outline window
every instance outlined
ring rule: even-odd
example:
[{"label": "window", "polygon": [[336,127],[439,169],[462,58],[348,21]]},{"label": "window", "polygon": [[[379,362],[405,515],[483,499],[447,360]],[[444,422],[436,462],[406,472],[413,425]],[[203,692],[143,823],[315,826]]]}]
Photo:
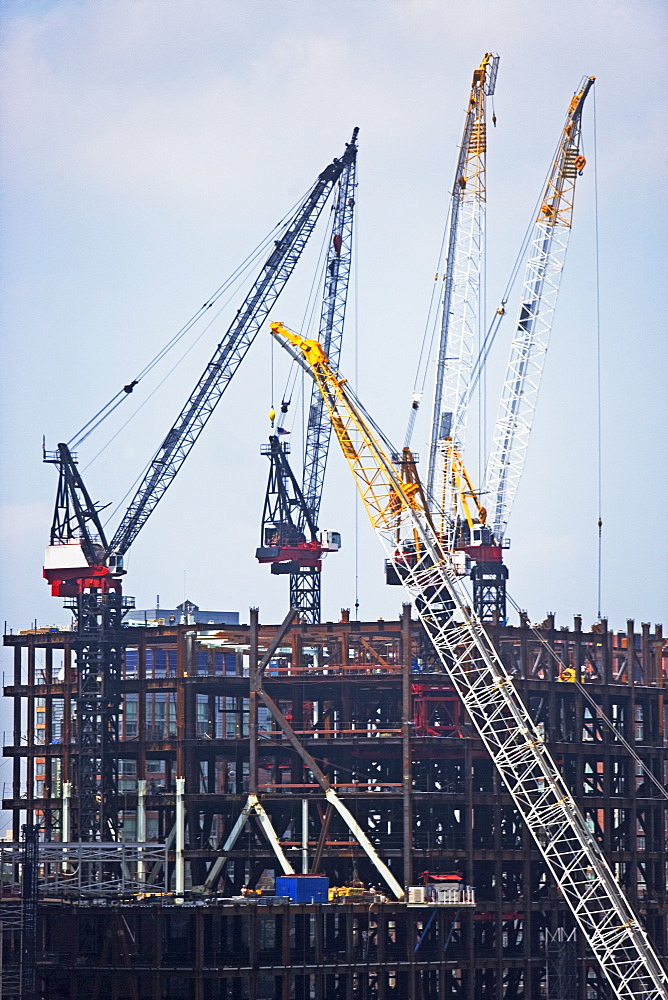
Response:
[{"label": "window", "polygon": [[137,693],[127,693],[124,698],[124,705],[123,709],[125,736],[126,740],[137,736]]},{"label": "window", "polygon": [[126,648],[125,653],[125,678],[135,678],[138,674],[138,648]]}]

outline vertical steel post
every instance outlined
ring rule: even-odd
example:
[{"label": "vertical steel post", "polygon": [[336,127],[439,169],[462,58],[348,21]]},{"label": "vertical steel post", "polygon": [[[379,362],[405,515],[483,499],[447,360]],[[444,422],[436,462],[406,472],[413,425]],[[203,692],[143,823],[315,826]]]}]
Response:
[{"label": "vertical steel post", "polygon": [[258,767],[257,722],[258,690],[259,685],[258,668],[258,636],[259,608],[250,608],[250,615],[249,685],[249,783],[248,790],[250,794],[257,794]]},{"label": "vertical steel post", "polygon": [[308,799],[305,797],[302,801],[301,834],[302,836],[302,874],[308,874]]},{"label": "vertical steel post", "polygon": [[65,844],[71,842],[71,805],[72,783],[68,781],[64,781],[62,787],[62,840]]},{"label": "vertical steel post", "polygon": [[176,799],[175,864],[175,890],[177,903],[183,902],[185,884],[184,859],[185,833],[185,810],[184,806],[185,784],[185,777],[176,777]]},{"label": "vertical steel post", "polygon": [[[138,779],[137,784],[137,812],[136,835],[137,842],[141,844],[145,843],[147,838],[146,819],[146,790],[147,784],[146,779]],[[145,862],[143,858],[143,850],[140,846],[138,849],[137,882],[142,883],[146,880],[146,869]]]},{"label": "vertical steel post", "polygon": [[412,654],[411,627],[411,604],[403,604],[401,621],[402,629],[402,780],[403,802],[403,852],[404,872],[403,879],[405,888],[412,883],[412,846],[413,840],[412,801],[411,797],[412,787],[411,735],[412,721],[411,678]]}]

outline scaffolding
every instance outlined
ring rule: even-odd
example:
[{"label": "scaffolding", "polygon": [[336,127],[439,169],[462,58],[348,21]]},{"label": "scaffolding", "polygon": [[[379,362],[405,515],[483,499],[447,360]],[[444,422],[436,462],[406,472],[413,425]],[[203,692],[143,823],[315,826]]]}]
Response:
[{"label": "scaffolding", "polygon": [[[568,962],[552,952],[567,939],[578,984],[572,1000],[604,1000],[609,994],[560,894],[437,660],[427,637],[406,606],[400,620],[311,624],[260,625],[254,613],[248,625],[131,627],[124,629],[118,769],[120,843],[72,844],[68,816],[76,810],[77,633],[36,631],[4,638],[14,652],[14,677],[4,694],[14,700],[14,741],[4,752],[14,760],[13,793],[2,804],[12,811],[16,842],[22,822],[35,823],[40,831],[37,990],[48,981],[57,996],[162,997],[291,997],[545,1000],[567,974]],[[666,799],[637,761],[661,784],[666,781],[665,652],[661,627],[613,632],[603,622],[591,630],[558,628],[550,615],[535,631],[527,624],[488,627],[490,635],[602,850],[660,954],[666,955]],[[292,870],[327,875],[331,886],[364,885],[367,893],[313,905],[290,904],[270,894],[275,876]],[[419,905],[419,893],[398,899],[391,882],[408,891],[426,875],[450,875],[476,892],[468,901],[451,889],[447,906]],[[4,895],[9,900],[21,863],[8,846],[0,855]]]}]

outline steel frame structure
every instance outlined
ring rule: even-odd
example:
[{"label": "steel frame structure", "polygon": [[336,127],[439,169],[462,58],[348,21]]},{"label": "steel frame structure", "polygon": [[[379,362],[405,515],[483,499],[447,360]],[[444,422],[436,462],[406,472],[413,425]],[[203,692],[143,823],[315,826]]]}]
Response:
[{"label": "steel frame structure", "polygon": [[[76,633],[44,631],[5,637],[16,658],[14,681],[5,692],[15,703],[15,744],[4,751],[14,762],[14,794],[2,803],[14,816],[17,839],[24,817],[40,826],[40,852],[55,877],[40,882],[38,972],[52,984],[63,981],[64,996],[89,996],[98,976],[110,997],[130,995],[125,978],[131,969],[140,995],[152,996],[150,983],[180,982],[187,995],[230,998],[249,988],[253,976],[283,976],[277,995],[302,990],[377,1000],[424,994],[425,1000],[540,1000],[545,988],[545,934],[574,927],[565,904],[448,679],[423,628],[404,613],[399,620],[278,626],[143,626],[124,629],[119,816],[129,842],[142,830],[154,843],[62,845],[65,799],[62,776],[70,773],[76,746],[72,720],[77,694]],[[666,953],[666,802],[648,782],[638,784],[633,761],[615,735],[621,731],[659,779],[665,772],[665,651],[662,630],[584,631],[580,620],[563,630],[548,616],[537,634],[528,627],[490,626],[495,646],[597,840],[644,919],[658,949]],[[379,885],[379,874],[348,827],[328,802],[291,742],[252,693],[251,661],[265,662],[262,685],[309,756],[315,761],[402,885],[419,883],[420,872],[457,872],[476,888],[476,907],[438,912],[416,952],[430,914],[397,901],[379,904],[378,929],[367,924],[370,905],[272,908],[230,900],[268,869],[280,870],[274,848],[254,817],[227,852],[222,849],[249,799],[250,780],[292,869],[328,874],[331,884],[342,885],[356,873],[364,883]],[[185,901],[199,906],[175,906],[163,895],[155,907],[139,895],[175,889],[175,774],[185,773]],[[295,934],[306,914],[309,963],[302,967],[299,948],[286,959],[258,943],[249,922],[264,916],[288,921],[275,927],[276,941]],[[578,935],[578,1000],[609,1000],[610,992]],[[120,930],[109,922],[120,906],[129,926],[128,954],[107,955]],[[581,685],[559,681],[560,662],[585,665],[594,678]],[[195,891],[219,858],[225,858],[224,875],[205,899]],[[7,847],[0,856],[3,884],[8,892],[21,855]],[[69,849],[83,852],[82,886],[60,866]],[[145,862],[146,880],[134,881],[139,850],[155,854]],[[611,731],[593,713],[587,693],[616,724]],[[4,923],[6,960],[14,955],[9,919]],[[337,933],[351,947],[334,945],[329,922],[341,920]],[[186,941],[206,941],[207,962]],[[221,919],[234,949],[216,938]],[[167,857],[165,868],[145,887],[156,863]],[[117,900],[115,906],[95,907],[94,896]],[[366,948],[361,930],[375,935]],[[125,884],[119,858],[126,851]]]},{"label": "steel frame structure", "polygon": [[453,567],[451,554],[442,547],[416,485],[403,482],[391,459],[393,449],[356,399],[342,376],[332,370],[320,345],[288,331],[282,324],[271,324],[274,334],[303,360],[323,395],[337,438],[349,464],[370,519],[410,598],[447,672],[544,859],[619,1000],[665,1000],[668,990],[668,976],[584,819],[480,619],[470,610],[470,598]]}]

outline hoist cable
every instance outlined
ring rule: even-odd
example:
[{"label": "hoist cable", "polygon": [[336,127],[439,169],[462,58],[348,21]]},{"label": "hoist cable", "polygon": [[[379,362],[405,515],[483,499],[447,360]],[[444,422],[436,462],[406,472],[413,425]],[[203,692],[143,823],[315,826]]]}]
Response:
[{"label": "hoist cable", "polygon": [[473,365],[465,402],[467,406],[476,388],[491,349],[493,345],[503,318],[507,315],[506,306],[511,295],[533,234],[533,230],[546,186],[561,145],[561,136],[552,159],[534,206],[531,218],[526,230],[503,294],[499,304],[485,334],[479,353]]},{"label": "hoist cable", "polygon": [[439,277],[444,279],[445,275],[441,273],[441,264],[446,265],[443,257],[449,226],[452,209],[452,197],[450,199],[437,260],[436,273],[432,284],[430,298],[420,348],[413,386],[411,410],[409,416],[404,442],[405,447],[410,447],[414,427],[417,414],[417,404],[424,393],[425,386],[429,369],[429,361],[431,357],[438,324],[440,297],[435,308],[435,300],[437,296],[437,290],[440,286]]},{"label": "hoist cable", "polygon": [[597,490],[598,510],[597,525],[598,529],[597,576],[597,615],[599,622],[602,616],[601,604],[602,582],[602,434],[601,363],[601,325],[600,292],[599,239],[599,211],[598,188],[596,92],[596,91],[594,87],[593,106],[594,193],[595,225],[595,258],[596,312],[597,416]]},{"label": "hoist cable", "polygon": [[203,316],[226,292],[241,281],[246,273],[264,252],[275,237],[287,224],[294,215],[298,205],[304,200],[305,196],[288,211],[262,240],[237,267],[233,273],[221,284],[193,315],[172,337],[131,381],[114,395],[107,403],[74,434],[68,443],[68,447],[72,450],[80,446],[83,442],[132,392],[135,386],[163,359]]},{"label": "hoist cable", "polygon": [[[326,252],[329,242],[329,230],[325,228],[307,299],[307,301],[302,318],[302,336],[309,336],[309,331],[313,322],[313,317],[317,300],[316,295],[317,290],[321,283],[324,287],[324,274],[326,262]],[[296,362],[292,360],[289,369],[281,402],[290,401],[294,392],[300,367]],[[319,339],[317,333],[315,339]]]},{"label": "hoist cable", "polygon": [[[196,338],[156,385],[149,394],[138,406],[127,419],[107,441],[87,464],[82,471],[86,471],[139,413],[174,372],[207,332],[229,304],[230,300],[235,293],[233,291],[217,312],[202,329]],[[85,436],[87,437],[95,428],[94,426]],[[99,421],[97,426],[103,421]],[[113,509],[118,510],[118,506]]]},{"label": "hoist cable", "polygon": [[[506,314],[506,306],[513,289],[532,237],[534,224],[552,168],[559,151],[561,142],[560,138],[545,176],[533,209],[530,221],[525,231],[521,245],[516,257],[500,303],[483,337],[477,357],[473,365],[469,384],[463,406],[468,406],[479,381],[488,356],[496,338],[502,320]],[[434,310],[434,301],[439,275],[437,271],[431,295],[414,383],[413,398],[418,394],[418,385],[420,385],[419,394],[423,394],[426,381],[436,333],[439,309]],[[447,262],[442,259],[452,211],[452,198],[450,201],[438,260],[447,268]],[[409,419],[406,436],[406,446],[409,446],[416,415],[413,406]],[[425,355],[425,348],[431,323],[431,330]],[[420,384],[421,368],[422,379]]]}]

